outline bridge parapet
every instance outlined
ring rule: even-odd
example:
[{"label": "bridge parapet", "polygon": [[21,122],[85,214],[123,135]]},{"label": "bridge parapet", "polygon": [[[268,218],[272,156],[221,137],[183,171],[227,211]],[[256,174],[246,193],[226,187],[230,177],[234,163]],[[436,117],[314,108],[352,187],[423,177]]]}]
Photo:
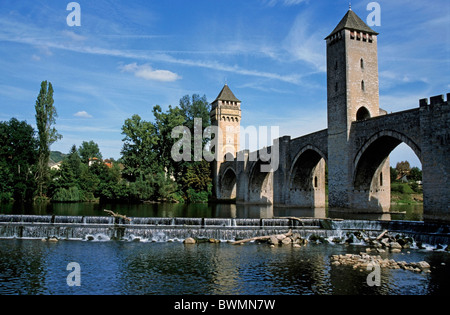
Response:
[{"label": "bridge parapet", "polygon": [[444,99],[444,95],[439,95],[431,97],[430,97],[429,101],[428,98],[420,99],[419,103],[420,107],[425,107],[431,105],[431,106],[440,104],[447,103],[447,105],[450,101],[450,93],[448,93],[446,94],[447,98],[447,100],[445,103]]}]

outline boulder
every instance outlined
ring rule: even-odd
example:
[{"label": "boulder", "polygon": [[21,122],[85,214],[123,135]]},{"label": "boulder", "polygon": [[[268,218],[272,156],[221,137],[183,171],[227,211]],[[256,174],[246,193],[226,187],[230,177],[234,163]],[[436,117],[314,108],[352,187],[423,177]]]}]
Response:
[{"label": "boulder", "polygon": [[275,236],[271,236],[268,242],[270,243],[268,244],[277,245],[279,244],[279,239]]},{"label": "boulder", "polygon": [[283,245],[288,245],[292,243],[292,242],[291,238],[287,237],[285,238],[281,241]]},{"label": "boulder", "polygon": [[392,242],[389,244],[390,248],[395,249],[400,249],[403,247],[397,242]]},{"label": "boulder", "polygon": [[387,247],[391,246],[389,244],[389,240],[388,238],[384,238],[380,241],[382,245],[382,246]]},{"label": "boulder", "polygon": [[419,262],[415,265],[422,270],[429,269],[430,267],[429,263],[426,262],[426,261],[423,261]]},{"label": "boulder", "polygon": [[195,244],[196,242],[197,241],[193,238],[189,237],[190,238],[186,238],[184,241],[184,244]]},{"label": "boulder", "polygon": [[294,233],[291,237],[291,238],[293,241],[294,242],[299,241],[297,240],[301,240],[301,237],[299,233]]}]

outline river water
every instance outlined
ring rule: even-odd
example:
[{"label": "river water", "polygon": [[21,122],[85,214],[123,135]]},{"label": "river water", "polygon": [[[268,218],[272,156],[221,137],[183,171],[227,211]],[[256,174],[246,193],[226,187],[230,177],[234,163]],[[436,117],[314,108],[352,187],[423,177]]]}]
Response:
[{"label": "river water", "polygon": [[[300,248],[289,246],[270,247],[266,244],[249,243],[241,246],[232,245],[227,242],[186,245],[181,242],[157,242],[115,241],[100,239],[94,241],[78,240],[51,242],[21,239],[2,239],[0,243],[0,294],[93,294],[198,295],[310,295],[314,294],[337,295],[389,295],[393,294],[450,295],[450,254],[442,250],[426,249],[404,249],[399,253],[381,252],[382,258],[411,262],[427,261],[431,266],[431,273],[420,273],[399,269],[394,270],[382,268],[380,286],[371,286],[366,282],[371,270],[356,270],[349,266],[336,266],[331,264],[330,255],[365,252],[365,244],[342,245],[338,244],[316,244],[312,242]],[[1,214],[16,214],[88,216],[101,216],[106,208],[133,217],[181,217],[216,218],[269,218],[281,216],[341,217],[346,213],[329,211],[324,209],[308,210],[265,207],[244,207],[232,205],[196,205],[192,206],[172,205],[113,205],[83,204],[61,205],[53,204],[43,208],[2,207]],[[406,213],[379,216],[370,218],[393,220],[420,218],[420,209],[397,209]],[[80,286],[69,287],[67,280],[73,270],[66,267],[73,261],[80,266]]]},{"label": "river water", "polygon": [[382,220],[398,220],[423,221],[423,205],[392,205],[391,210],[392,213],[378,214],[357,214],[353,213],[349,214],[345,211],[341,211],[337,209],[319,208],[313,209],[280,207],[253,205],[217,204],[156,204],[147,203],[137,204],[67,203],[48,203],[46,204],[8,204],[0,206],[0,214],[52,215],[87,216],[97,216],[106,215],[103,210],[106,209],[132,217],[162,217],[166,218],[170,217],[205,218],[265,218],[293,216],[298,217],[355,219]]}]

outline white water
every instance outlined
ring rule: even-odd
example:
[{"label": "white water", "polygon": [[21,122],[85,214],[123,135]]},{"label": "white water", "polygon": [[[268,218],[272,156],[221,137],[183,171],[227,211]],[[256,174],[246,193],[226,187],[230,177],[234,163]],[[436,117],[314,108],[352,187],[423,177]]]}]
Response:
[{"label": "white water", "polygon": [[[450,240],[449,225],[427,224],[422,222],[400,221],[336,220],[304,219],[300,221],[288,219],[258,219],[184,218],[131,218],[130,222],[112,217],[78,216],[50,216],[0,215],[0,238],[42,239],[54,237],[63,240],[77,240],[104,241],[117,240],[151,242],[181,241],[189,237],[201,239],[214,239],[224,241],[232,241],[238,239],[245,239],[260,236],[285,233],[289,230],[299,234],[303,238],[309,238],[313,235],[326,240],[331,243],[338,237],[342,242],[350,236],[346,234],[354,231],[364,232],[366,237],[373,237],[385,230],[405,235],[410,236],[417,242],[429,244],[429,248],[435,248],[439,244],[447,246]],[[353,237],[353,245],[366,245],[363,238]],[[332,229],[322,228],[324,224]]]}]

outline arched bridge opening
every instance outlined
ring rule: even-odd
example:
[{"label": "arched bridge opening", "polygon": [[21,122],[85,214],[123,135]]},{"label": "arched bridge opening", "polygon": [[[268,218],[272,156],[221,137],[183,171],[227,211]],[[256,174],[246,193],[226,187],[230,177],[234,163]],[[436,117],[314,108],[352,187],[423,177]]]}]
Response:
[{"label": "arched bridge opening", "polygon": [[254,163],[250,173],[248,192],[248,202],[254,204],[273,204],[273,189],[274,172],[263,172],[261,166],[266,165],[270,165],[269,163],[259,160]]},{"label": "arched bridge opening", "polygon": [[221,178],[220,193],[221,199],[224,200],[231,200],[236,199],[237,181],[237,177],[235,171],[230,167],[228,167],[223,174]]},{"label": "arched bridge opening", "polygon": [[326,196],[325,183],[325,173],[326,163],[323,154],[315,148],[311,146],[306,146],[297,156],[291,168],[288,193],[289,195],[287,199],[288,205],[309,208],[320,208],[325,207]]},{"label": "arched bridge opening", "polygon": [[391,192],[390,169],[389,156],[394,149],[402,143],[406,143],[416,154],[421,161],[421,151],[417,144],[404,135],[393,131],[384,131],[378,133],[372,137],[367,142],[359,151],[354,161],[353,189],[352,204],[353,208],[364,208],[365,210],[382,211],[389,211],[391,203]]}]

